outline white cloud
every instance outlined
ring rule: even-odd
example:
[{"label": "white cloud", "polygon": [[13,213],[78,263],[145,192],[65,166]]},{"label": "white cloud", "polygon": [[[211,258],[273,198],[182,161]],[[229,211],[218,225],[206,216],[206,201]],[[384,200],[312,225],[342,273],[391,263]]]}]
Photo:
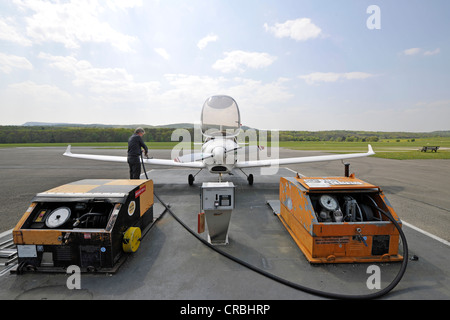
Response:
[{"label": "white cloud", "polygon": [[32,45],[32,41],[31,41],[25,37],[19,32],[15,22],[13,18],[9,18],[3,19],[0,18],[0,40],[4,40],[18,44],[24,46],[30,46]]},{"label": "white cloud", "polygon": [[437,49],[430,51],[432,50],[425,51],[421,48],[411,48],[403,51],[402,54],[408,56],[422,55],[425,56],[431,56],[436,55],[441,53],[440,48],[435,48]]},{"label": "white cloud", "polygon": [[300,41],[304,41],[317,38],[321,35],[322,31],[320,28],[311,22],[311,19],[307,18],[301,18],[294,20],[289,20],[283,23],[277,23],[273,26],[269,26],[266,22],[264,25],[265,31],[272,33],[275,37],[280,38],[284,38],[289,37],[295,40]]},{"label": "white cloud", "polygon": [[351,80],[361,80],[373,77],[375,75],[363,72],[349,72],[351,73],[346,73],[342,74],[342,76],[344,79]]},{"label": "white cloud", "polygon": [[[26,31],[28,38],[35,43],[54,42],[63,44],[66,48],[75,49],[79,48],[81,43],[87,42],[100,43],[108,43],[119,50],[127,52],[133,51],[130,45],[138,39],[122,33],[116,30],[106,22],[102,20],[102,15],[106,8],[104,2],[89,0],[75,0],[60,2],[61,1],[15,0],[13,2],[25,13],[33,12],[25,18],[26,26]],[[109,1],[105,4],[111,9],[124,9],[136,6],[143,3],[139,1],[129,1],[113,2]]]},{"label": "white cloud", "polygon": [[225,58],[217,61],[216,60],[215,64],[211,67],[224,73],[228,73],[236,71],[243,72],[248,68],[253,69],[258,69],[270,66],[277,58],[266,53],[248,52],[237,50],[238,51],[225,52]]},{"label": "white cloud", "polygon": [[91,65],[91,63],[85,60],[78,60],[73,57],[53,56],[42,52],[39,57],[50,62],[50,66],[68,74],[73,78],[72,83],[74,86],[86,89],[92,94],[92,99],[101,100],[108,102],[127,102],[134,101],[147,102],[159,89],[159,82],[137,82],[124,68],[97,68]]},{"label": "white cloud", "polygon": [[214,34],[209,34],[209,35],[203,38],[199,41],[197,45],[200,50],[203,50],[210,42],[214,42],[218,40],[218,36]]},{"label": "white cloud", "polygon": [[361,80],[369,78],[375,76],[372,74],[361,72],[339,73],[325,73],[317,72],[306,75],[299,76],[300,79],[304,79],[308,84],[314,84],[320,82],[336,82],[341,79],[348,80]]},{"label": "white cloud", "polygon": [[79,105],[74,97],[67,92],[55,86],[47,84],[36,84],[33,80],[9,85],[6,89],[0,91],[0,97],[3,101],[7,101],[7,108],[2,111],[4,115],[6,123],[16,124],[20,125],[28,121],[56,121],[54,122],[64,121],[68,122],[79,113]]},{"label": "white cloud", "polygon": [[424,52],[425,57],[426,56],[429,56],[436,55],[440,53],[440,48],[438,48],[432,51],[428,51]]},{"label": "white cloud", "polygon": [[292,97],[285,85],[289,80],[284,78],[281,78],[269,83],[265,83],[261,81],[238,77],[233,78],[201,76],[180,74],[168,74],[164,77],[172,87],[161,95],[166,99],[170,99],[163,103],[168,105],[177,104],[186,99],[196,105],[203,102],[209,96],[219,94],[228,94],[239,99],[242,103],[251,104],[255,106],[266,105],[275,102],[284,101]]},{"label": "white cloud", "polygon": [[[156,95],[151,102],[159,109],[156,115],[152,108],[146,109],[146,119],[154,119],[154,123],[167,123],[168,119],[172,122],[185,122],[189,121],[196,122],[200,120],[201,107],[205,100],[210,96],[220,94],[224,94],[229,95],[236,99],[240,107],[244,122],[249,125],[253,124],[258,125],[257,120],[268,121],[264,115],[273,105],[280,106],[285,102],[293,97],[287,85],[288,80],[283,78],[270,82],[258,81],[246,78],[238,77],[231,78],[221,77],[202,76],[185,74],[166,74],[164,77],[165,82],[169,85],[168,89]],[[161,118],[165,120],[157,120]]]},{"label": "white cloud", "polygon": [[263,114],[274,105],[279,106],[293,97],[287,85],[288,79],[281,78],[273,81],[265,82],[239,77],[216,77],[187,74],[165,74],[159,82],[139,82],[123,68],[97,68],[87,61],[68,56],[58,56],[42,53],[38,57],[48,63],[49,67],[63,73],[72,83],[73,87],[64,89],[62,84],[40,84],[29,81],[11,85],[5,90],[0,90],[0,101],[8,101],[8,111],[3,122],[20,124],[29,121],[65,122],[130,124],[134,123],[165,124],[172,122],[199,122],[202,104],[210,95],[225,94],[233,96],[239,103],[246,124],[258,125],[257,121],[265,121]]},{"label": "white cloud", "polygon": [[240,103],[245,106],[245,110],[250,114],[252,110],[256,110],[262,107],[277,106],[277,109],[284,102],[290,99],[294,96],[289,90],[287,86],[286,86],[289,80],[285,78],[280,78],[267,83],[257,80],[241,78],[235,78],[234,80],[235,84],[230,87],[229,90],[232,96],[240,97]]},{"label": "white cloud", "polygon": [[33,69],[33,66],[29,60],[24,57],[21,57],[13,55],[8,55],[0,52],[0,71],[7,74],[11,73],[14,69],[31,70]]},{"label": "white cloud", "polygon": [[[449,113],[450,115],[450,100],[438,100],[436,101],[430,101],[426,102],[422,101],[416,103],[415,106],[415,107],[420,108],[426,110],[434,109],[438,109],[447,110]],[[448,116],[447,119],[449,118]]]},{"label": "white cloud", "polygon": [[128,0],[124,1],[110,0],[105,0],[106,4],[110,9],[115,10],[124,10],[132,8],[141,7],[143,6],[143,0]]},{"label": "white cloud", "polygon": [[407,49],[403,51],[403,54],[406,55],[415,55],[419,54],[422,50],[421,48],[409,48],[411,49]]},{"label": "white cloud", "polygon": [[35,101],[43,101],[47,102],[52,101],[65,101],[71,98],[71,95],[55,86],[45,84],[43,85],[36,84],[35,82],[29,81],[19,83],[8,85],[8,89],[17,93],[17,96],[32,96]]},{"label": "white cloud", "polygon": [[170,56],[167,51],[163,48],[155,48],[154,51],[164,59],[166,60],[170,60]]}]

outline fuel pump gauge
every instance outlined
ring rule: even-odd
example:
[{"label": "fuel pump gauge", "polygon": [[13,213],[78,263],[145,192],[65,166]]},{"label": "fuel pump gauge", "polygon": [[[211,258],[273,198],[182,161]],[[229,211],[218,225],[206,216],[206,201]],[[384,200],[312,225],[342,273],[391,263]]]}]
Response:
[{"label": "fuel pump gauge", "polygon": [[66,223],[69,219],[71,215],[71,211],[69,208],[65,207],[61,207],[61,208],[56,209],[50,214],[46,220],[46,226],[51,229],[54,229],[60,227]]},{"label": "fuel pump gauge", "polygon": [[333,211],[338,210],[339,206],[339,205],[336,199],[333,197],[329,195],[322,195],[319,200],[322,207],[330,211]]}]

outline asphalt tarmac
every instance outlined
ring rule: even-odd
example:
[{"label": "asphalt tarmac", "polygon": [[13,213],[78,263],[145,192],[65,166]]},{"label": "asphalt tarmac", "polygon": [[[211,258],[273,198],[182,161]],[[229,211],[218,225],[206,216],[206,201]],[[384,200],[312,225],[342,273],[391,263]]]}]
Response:
[{"label": "asphalt tarmac", "polygon": [[[351,161],[350,171],[355,173],[357,177],[381,187],[394,207],[404,221],[448,241],[450,241],[450,176],[450,160],[394,160],[374,158],[362,158]],[[62,156],[65,148],[24,148],[4,149],[0,148],[0,233],[12,229],[28,207],[31,199],[38,193],[60,185],[83,179],[94,178],[128,179],[128,164],[123,164],[89,161],[69,158]],[[291,169],[305,176],[339,176],[344,174],[344,167],[340,161],[333,161],[287,166]],[[88,148],[72,148],[73,153],[85,153],[126,156],[126,151],[122,149],[117,150]],[[319,152],[311,152],[280,149],[280,158],[305,156],[322,154]],[[171,150],[151,150],[151,157],[170,159]],[[256,184],[259,176],[255,176]]]},{"label": "asphalt tarmac", "polygon": [[[186,299],[279,300],[310,300],[318,297],[289,287],[262,276],[211,251],[189,234],[169,215],[165,214],[144,239],[138,252],[129,258],[114,276],[83,275],[82,290],[67,290],[65,275],[26,274],[22,276],[5,274],[0,276],[0,299],[131,299],[182,300]],[[408,239],[409,254],[418,258],[410,261],[403,281],[384,299],[450,299],[450,251],[448,230],[450,225],[450,193],[446,187],[450,177],[450,160],[402,161],[373,158],[351,160],[351,170],[358,178],[381,187],[404,224],[404,230]],[[342,176],[345,168],[340,161],[297,165],[280,169],[276,175],[259,175],[259,170],[254,168],[255,184],[250,187],[240,171],[224,178],[237,186],[238,206],[233,214],[230,229],[230,245],[223,248],[229,253],[278,276],[321,290],[352,294],[367,294],[367,266],[363,264],[312,266],[308,263],[280,222],[266,205],[266,201],[277,199],[279,176],[294,176],[296,171],[305,176],[316,177]],[[16,148],[0,150],[0,233],[12,229],[27,209],[34,195],[61,185],[83,179],[128,179],[128,165],[67,158],[62,156],[65,148]],[[146,168],[155,184],[155,191],[190,228],[196,228],[199,205],[199,188],[202,182],[216,181],[217,177],[202,171],[192,188],[187,185],[187,175],[194,171],[174,169]],[[121,149],[72,148],[72,152],[111,155],[125,155],[126,151]],[[391,281],[399,269],[399,263],[387,263],[381,265],[384,285]],[[280,158],[322,154],[319,152],[306,152],[281,149]],[[170,150],[151,150],[153,158],[170,158]],[[435,235],[437,240],[424,232]]]}]

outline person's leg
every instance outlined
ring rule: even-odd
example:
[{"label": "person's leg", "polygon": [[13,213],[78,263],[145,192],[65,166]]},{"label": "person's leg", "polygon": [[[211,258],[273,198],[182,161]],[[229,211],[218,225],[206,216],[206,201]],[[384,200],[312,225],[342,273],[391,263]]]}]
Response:
[{"label": "person's leg", "polygon": [[141,171],[141,164],[139,160],[139,158],[134,158],[134,157],[132,158],[128,158],[128,161],[130,169],[130,179],[140,179]]}]

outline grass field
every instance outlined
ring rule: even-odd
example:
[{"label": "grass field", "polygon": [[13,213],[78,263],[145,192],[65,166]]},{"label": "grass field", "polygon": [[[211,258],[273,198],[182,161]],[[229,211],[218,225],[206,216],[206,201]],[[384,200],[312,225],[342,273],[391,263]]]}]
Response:
[{"label": "grass field", "polygon": [[[401,140],[384,140],[370,143],[376,153],[375,157],[401,160],[424,159],[450,159],[450,138],[434,138],[430,139],[415,139],[415,141]],[[325,151],[335,153],[364,152],[368,150],[368,142],[334,142],[328,141],[326,142],[280,142],[280,146],[283,147],[298,150],[312,150]],[[439,146],[440,148],[437,153],[429,151],[425,153],[420,151],[423,146]]]},{"label": "grass field", "polygon": [[[405,140],[384,140],[370,143],[376,153],[375,157],[403,160],[422,159],[450,159],[450,138],[433,138],[429,139],[415,139],[415,141]],[[324,151],[332,153],[348,153],[367,152],[369,143],[363,142],[334,142],[330,141],[322,142],[305,142],[281,141],[280,147],[297,150],[320,151]],[[127,142],[122,143],[75,143],[71,145],[75,147],[87,146],[90,147],[127,149]],[[60,144],[0,144],[0,148],[29,147],[66,147],[68,144]],[[179,142],[152,142],[148,143],[149,149],[173,149]],[[440,146],[440,150],[436,153],[432,152],[419,152],[423,146]]]}]

